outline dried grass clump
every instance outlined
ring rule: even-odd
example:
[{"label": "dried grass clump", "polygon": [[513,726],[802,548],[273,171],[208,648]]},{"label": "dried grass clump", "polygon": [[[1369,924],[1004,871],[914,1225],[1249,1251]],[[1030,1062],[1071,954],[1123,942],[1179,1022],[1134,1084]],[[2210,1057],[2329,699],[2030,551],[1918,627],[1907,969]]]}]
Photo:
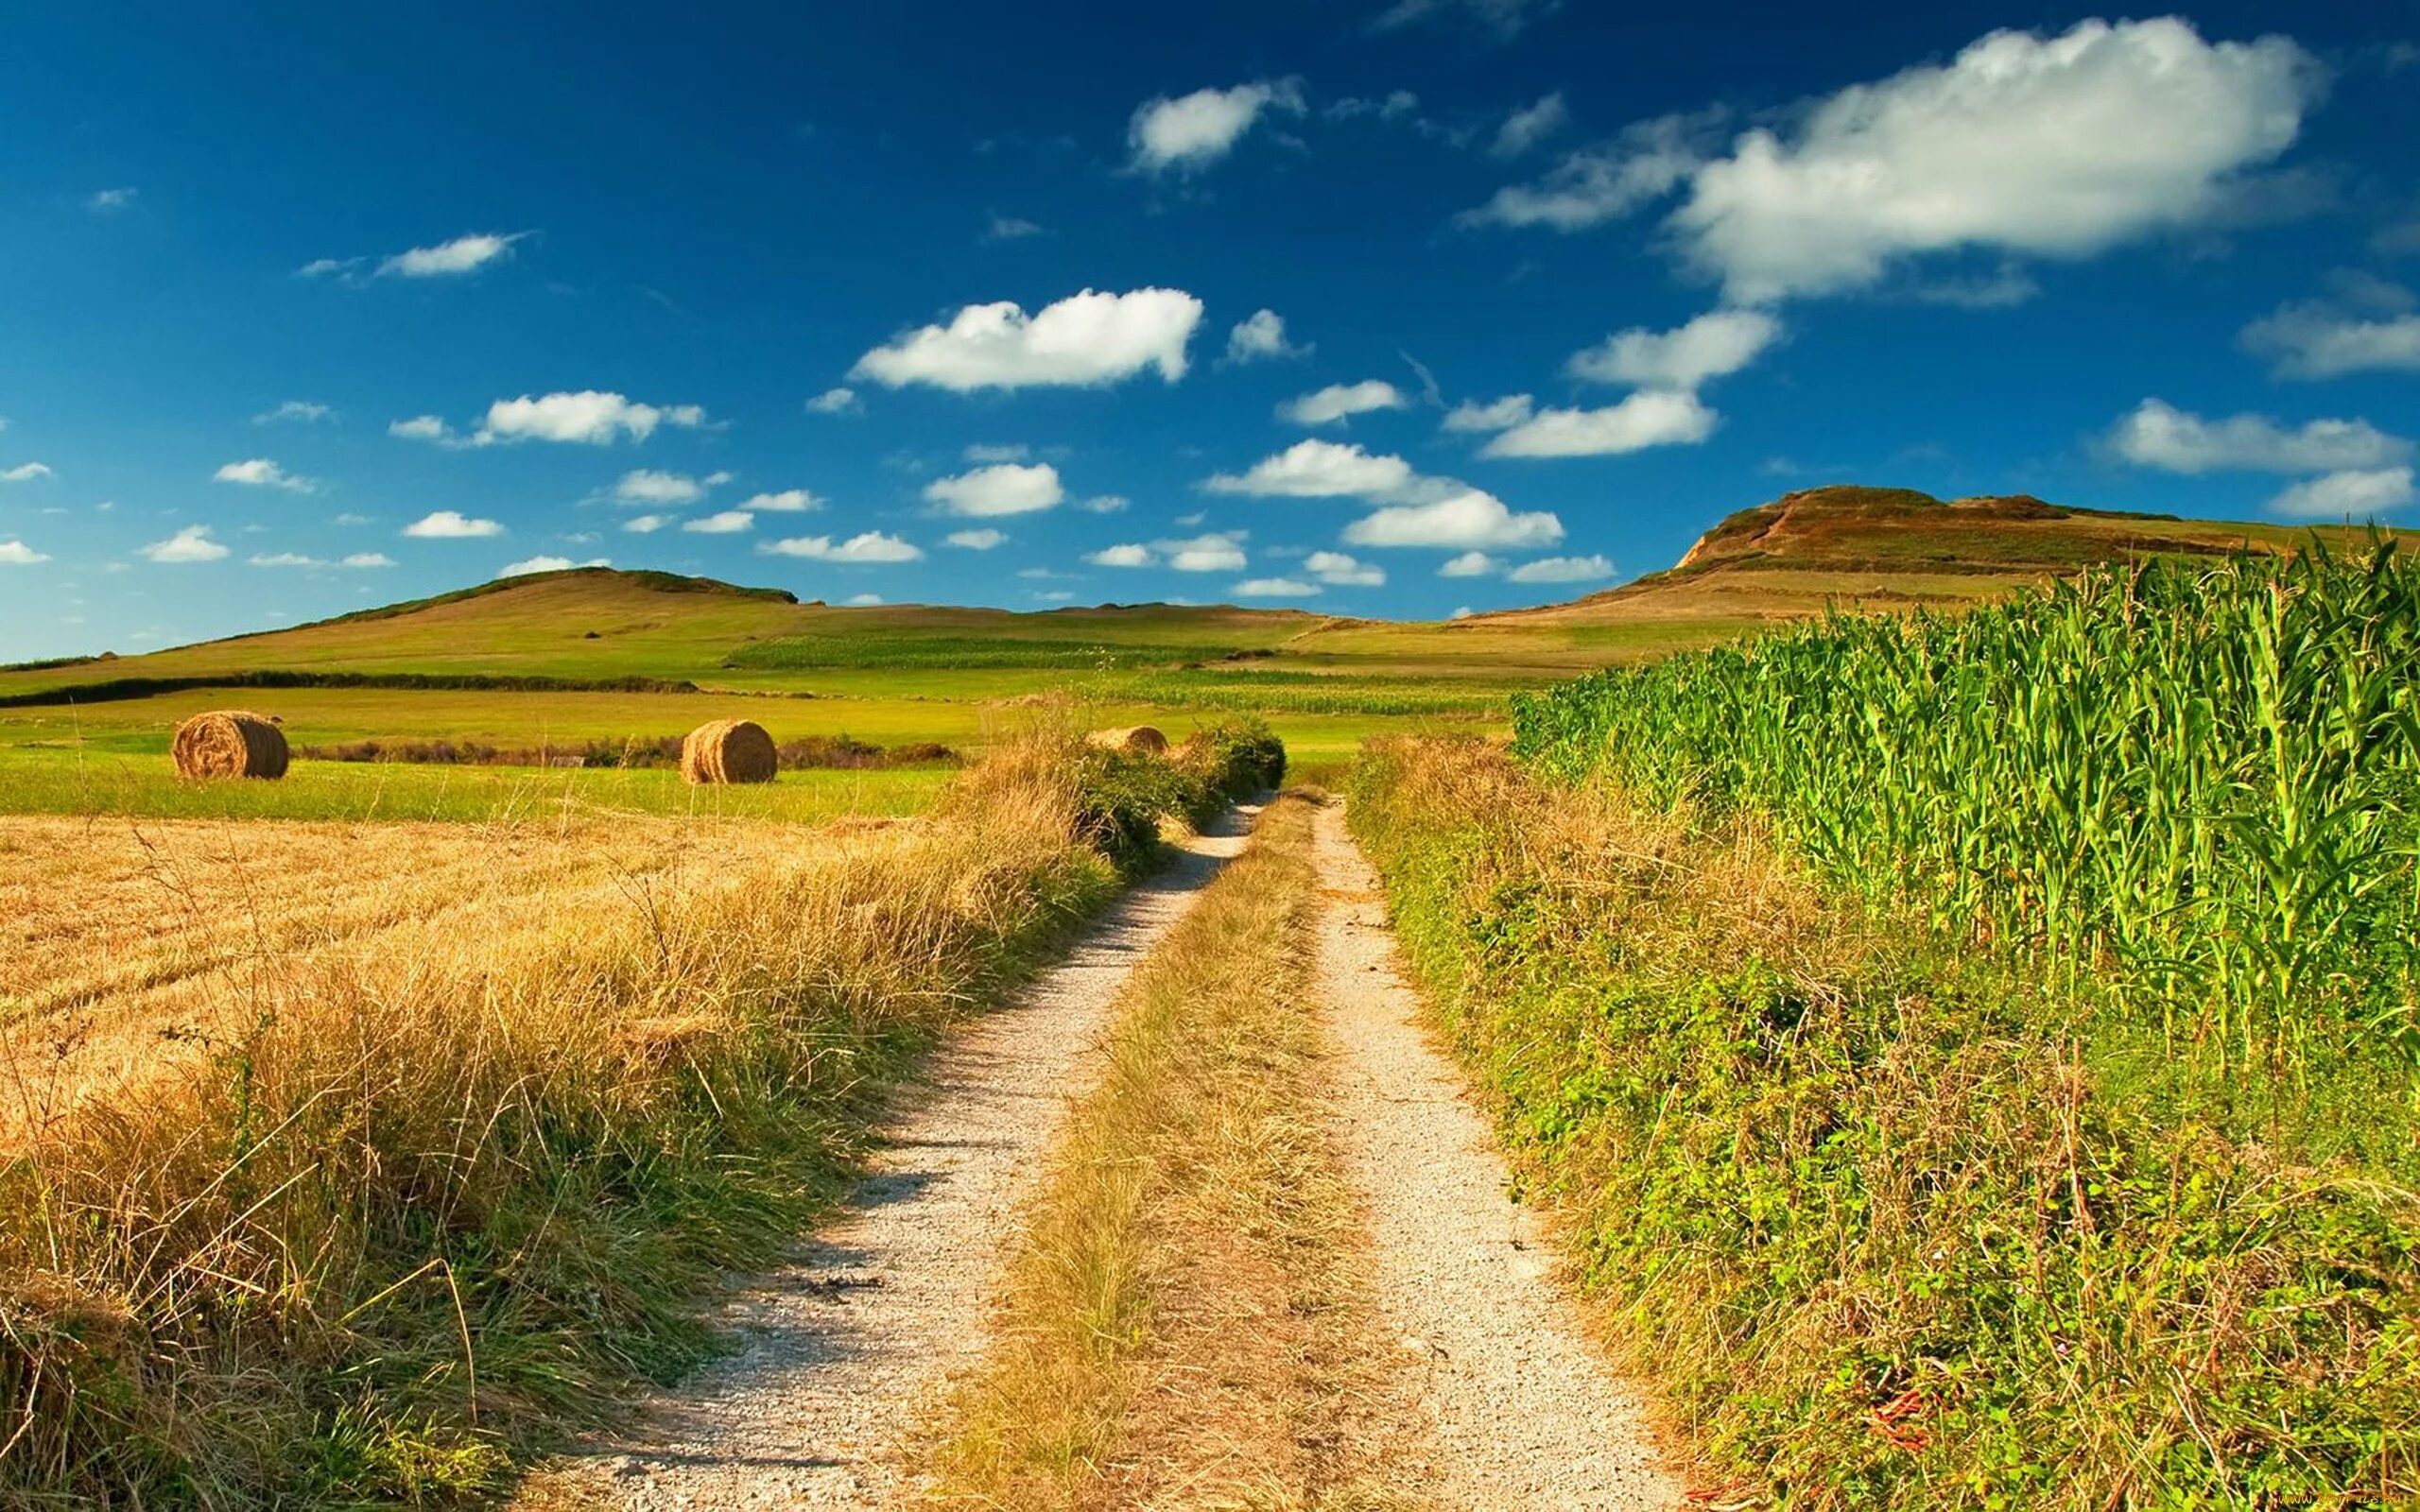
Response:
[{"label": "dried grass clump", "polygon": [[1094,730],[1086,738],[1088,743],[1098,747],[1134,754],[1163,755],[1170,748],[1170,743],[1163,731],[1154,727],[1143,725]]},{"label": "dried grass clump", "polygon": [[749,720],[723,719],[709,722],[691,731],[683,742],[680,768],[683,781],[693,784],[762,782],[773,781],[779,766],[778,750],[771,737],[760,725]]},{"label": "dried grass clump", "polygon": [[267,716],[242,711],[214,711],[194,715],[179,725],[172,739],[171,753],[177,774],[186,778],[243,777],[274,780],[285,777],[290,757],[285,733]]}]

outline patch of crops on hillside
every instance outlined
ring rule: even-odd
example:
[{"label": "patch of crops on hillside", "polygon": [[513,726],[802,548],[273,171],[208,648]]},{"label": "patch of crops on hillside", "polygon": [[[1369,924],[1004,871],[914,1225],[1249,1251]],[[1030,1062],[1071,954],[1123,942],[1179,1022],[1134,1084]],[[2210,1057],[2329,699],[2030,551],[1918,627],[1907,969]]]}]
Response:
[{"label": "patch of crops on hillside", "polygon": [[1516,754],[1552,775],[1616,783],[1639,799],[1757,815],[1824,874],[1948,926],[2098,973],[2222,1044],[2289,1044],[2317,1032],[2382,1035],[2420,1060],[2420,897],[2412,877],[2420,812],[2420,567],[2382,544],[2357,560],[2312,551],[2290,560],[2162,561],[2113,570],[1962,616],[1834,617],[1744,644],[1599,674],[1515,701]]},{"label": "patch of crops on hillside", "polygon": [[1393,715],[1476,715],[1500,712],[1505,694],[1500,686],[1478,682],[1465,687],[1434,679],[1395,679],[1357,674],[1277,670],[1227,672],[1206,667],[1157,674],[1107,678],[1084,688],[1086,696],[1102,701],[1252,713]]},{"label": "patch of crops on hillside", "polygon": [[1106,644],[1036,637],[895,634],[797,635],[746,644],[726,658],[725,668],[754,670],[871,669],[1033,669],[1102,670],[1172,664],[1223,657],[1234,647],[1219,644]]}]

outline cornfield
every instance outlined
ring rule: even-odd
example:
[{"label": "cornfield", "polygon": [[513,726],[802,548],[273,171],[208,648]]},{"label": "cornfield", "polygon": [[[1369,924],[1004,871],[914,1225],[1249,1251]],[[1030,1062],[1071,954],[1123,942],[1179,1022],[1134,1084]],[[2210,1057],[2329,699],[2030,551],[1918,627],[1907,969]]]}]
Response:
[{"label": "cornfield", "polygon": [[1610,780],[1652,801],[1756,816],[1821,872],[1883,902],[2110,981],[2125,1000],[2227,1050],[2308,1043],[2313,1033],[2383,1039],[2420,1063],[2420,894],[2413,878],[2420,789],[2420,567],[2381,542],[2356,559],[2313,548],[2292,559],[2147,560],[1956,616],[1832,617],[1744,644],[1591,676],[1515,701],[1516,755],[1567,781]]}]

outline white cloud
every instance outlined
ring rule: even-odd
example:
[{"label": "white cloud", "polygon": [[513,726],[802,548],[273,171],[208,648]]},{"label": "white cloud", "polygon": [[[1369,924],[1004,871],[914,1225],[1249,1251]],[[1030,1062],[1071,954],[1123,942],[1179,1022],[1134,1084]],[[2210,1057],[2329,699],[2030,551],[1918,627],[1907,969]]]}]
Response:
[{"label": "white cloud", "polygon": [[605,446],[624,435],[642,442],[661,424],[696,429],[707,421],[702,408],[693,404],[659,406],[632,401],[614,391],[562,391],[493,402],[472,443],[480,445],[533,439]]},{"label": "white cloud", "polygon": [[989,551],[1005,542],[1009,538],[1000,530],[985,527],[953,532],[944,538],[945,543],[951,546],[975,551]]},{"label": "white cloud", "polygon": [[825,501],[804,489],[791,489],[757,493],[741,502],[740,508],[755,512],[804,512],[821,508]]},{"label": "white cloud", "polygon": [[130,207],[138,193],[135,187],[116,187],[98,191],[88,197],[84,202],[85,208],[96,214],[106,214],[121,211]]},{"label": "white cloud", "polygon": [[1694,389],[1709,379],[1741,370],[1783,334],[1780,321],[1763,311],[1730,309],[1706,313],[1673,330],[1660,333],[1635,327],[1609,336],[1604,342],[1574,354],[1565,366],[1570,376],[1597,382],[1657,388]]},{"label": "white cloud", "polygon": [[1544,512],[1513,513],[1498,499],[1480,490],[1464,490],[1428,503],[1383,507],[1346,527],[1344,541],[1357,545],[1390,547],[1429,547],[1452,549],[1502,548],[1515,549],[1553,545],[1563,538],[1563,527],[1554,514]]},{"label": "white cloud", "polygon": [[1936,279],[1907,288],[1904,297],[1915,302],[1969,310],[2007,309],[2028,302],[2042,292],[2038,281],[2011,262],[1994,273],[1978,277]]},{"label": "white cloud", "polygon": [[1224,90],[1205,88],[1180,97],[1157,96],[1137,108],[1130,124],[1129,136],[1132,165],[1140,171],[1196,170],[1224,157],[1265,112],[1272,110],[1298,115],[1306,109],[1299,80],[1289,79],[1247,83]]},{"label": "white cloud", "polygon": [[392,421],[388,428],[388,434],[394,438],[444,443],[455,439],[451,425],[436,415],[421,415],[410,419]]},{"label": "white cloud", "polygon": [[2408,507],[2415,500],[2414,471],[2410,465],[2385,469],[2335,472],[2290,486],[2273,498],[2268,507],[2273,513],[2298,519],[2360,519]]},{"label": "white cloud", "polygon": [[273,460],[267,458],[252,458],[221,465],[214,474],[215,481],[257,487],[271,487],[297,492],[310,492],[317,485],[311,478],[287,473]]},{"label": "white cloud", "polygon": [[27,462],[6,470],[0,470],[0,482],[24,482],[55,476],[52,468],[40,462]]},{"label": "white cloud", "polygon": [[1695,267],[1720,278],[1730,299],[1749,301],[1871,286],[1900,258],[1973,247],[2043,256],[2080,257],[2164,228],[2193,224],[2225,209],[2238,174],[2274,159],[2296,139],[2303,115],[2325,87],[2319,65],[2286,37],[2207,44],[2185,20],[2164,18],[2116,24],[2089,20],[2054,38],[2000,30],[1975,42],[1947,65],[1913,67],[1876,84],[1849,88],[1813,106],[1787,139],[1772,129],[1751,130],[1692,175],[1690,195],[1669,222]]},{"label": "white cloud", "polygon": [[2266,416],[2247,413],[2211,421],[2155,399],[2146,399],[2135,410],[2120,420],[2111,433],[2110,445],[2125,461],[2187,475],[2221,471],[2299,472],[2371,470],[2402,462],[2413,453],[2411,441],[2379,431],[2364,420],[2321,419],[2291,429]]},{"label": "white cloud", "polygon": [[1155,367],[1166,382],[1176,383],[1186,371],[1185,347],[1202,314],[1202,301],[1182,290],[1149,287],[1121,294],[1085,290],[1046,306],[1029,317],[1012,301],[965,306],[945,326],[927,325],[865,353],[851,373],[895,387],[920,383],[958,392],[1041,386],[1088,387],[1115,383]]},{"label": "white cloud", "polygon": [[1612,406],[1595,409],[1545,409],[1524,422],[1495,437],[1480,452],[1482,456],[1536,458],[1624,454],[1658,445],[1701,443],[1713,432],[1720,418],[1692,393],[1640,389]]},{"label": "white cloud", "polygon": [[34,550],[16,539],[0,540],[0,565],[25,566],[37,564],[50,559],[47,555]]},{"label": "white cloud", "polygon": [[623,503],[653,505],[683,505],[695,502],[704,496],[708,486],[700,480],[682,473],[640,468],[627,472],[615,483],[614,497]]},{"label": "white cloud", "polygon": [[1322,593],[1318,585],[1288,577],[1266,577],[1244,580],[1234,584],[1230,592],[1240,597],[1301,597],[1313,596]]},{"label": "white cloud", "polygon": [[510,256],[515,243],[531,234],[526,232],[510,234],[481,233],[468,234],[430,247],[413,249],[383,259],[377,270],[379,275],[416,278],[457,276],[470,273],[491,263]]},{"label": "white cloud", "polygon": [[758,552],[846,564],[880,564],[921,560],[923,551],[900,538],[879,532],[865,532],[836,545],[828,537],[791,538],[759,543]]},{"label": "white cloud", "polygon": [[493,520],[467,517],[458,511],[448,509],[431,512],[403,530],[404,536],[421,539],[468,539],[493,537],[504,533],[504,527]]},{"label": "white cloud", "polygon": [[989,217],[985,239],[994,241],[1017,240],[1047,233],[1046,228],[1030,220],[992,213]]},{"label": "white cloud", "polygon": [[255,554],[249,558],[249,563],[254,567],[274,568],[324,568],[329,564],[321,559],[292,552],[271,554]]},{"label": "white cloud", "polygon": [[1144,568],[1155,565],[1157,558],[1149,547],[1140,543],[1118,543],[1088,554],[1083,559],[1092,565],[1114,568]]},{"label": "white cloud", "polygon": [[2310,301],[2290,303],[2246,327],[2240,337],[2247,352],[2272,359],[2275,376],[2297,379],[2325,379],[2359,371],[2420,371],[2420,314],[2401,314],[2372,319],[2329,302]]},{"label": "white cloud", "polygon": [[1481,433],[1509,429],[1525,422],[1532,417],[1534,407],[1532,396],[1523,392],[1489,402],[1467,401],[1456,406],[1444,419],[1442,428],[1451,433]]},{"label": "white cloud", "polygon": [[1088,497],[1078,502],[1077,507],[1097,514],[1109,514],[1122,512],[1128,508],[1131,501],[1124,496],[1115,494],[1103,494]]},{"label": "white cloud", "polygon": [[850,596],[842,602],[847,607],[878,607],[884,605],[886,601],[881,594],[870,593],[861,593]]},{"label": "white cloud", "polygon": [[1371,30],[1388,31],[1432,17],[1451,15],[1463,17],[1502,40],[1510,40],[1533,20],[1559,10],[1562,0],[1399,0],[1372,20]]},{"label": "white cloud", "polygon": [[1298,346],[1288,342],[1283,318],[1263,307],[1231,329],[1224,359],[1230,365],[1240,365],[1266,359],[1297,359],[1309,357],[1316,345],[1308,342]]},{"label": "white cloud", "polygon": [[1300,425],[1314,426],[1338,422],[1357,414],[1409,408],[1409,400],[1391,384],[1374,379],[1357,383],[1332,385],[1277,405],[1277,417]]},{"label": "white cloud", "polygon": [[1165,555],[1167,565],[1173,570],[1186,572],[1219,572],[1238,570],[1245,566],[1247,558],[1236,536],[1230,534],[1209,534],[1194,538],[1156,541],[1153,546]]},{"label": "white cloud", "polygon": [[1346,554],[1323,550],[1310,553],[1304,558],[1303,567],[1323,583],[1340,586],[1374,587],[1383,585],[1387,579],[1383,569],[1361,561]]},{"label": "white cloud", "polygon": [[1267,497],[1374,497],[1389,494],[1409,484],[1415,475],[1409,464],[1398,455],[1369,454],[1359,445],[1307,439],[1262,460],[1242,474],[1215,474],[1202,485],[1208,491]]},{"label": "white cloud", "polygon": [[627,533],[650,534],[659,531],[675,523],[677,517],[664,513],[648,513],[633,517],[624,523],[621,527]]},{"label": "white cloud", "polygon": [[748,531],[753,527],[753,515],[743,509],[731,509],[689,520],[680,527],[685,532],[703,534],[734,534]]},{"label": "white cloud", "polygon": [[337,564],[345,569],[369,570],[391,568],[397,565],[394,559],[383,553],[377,552],[365,552],[346,555]]},{"label": "white cloud", "polygon": [[1064,500],[1064,491],[1056,469],[1048,463],[1028,465],[1000,464],[976,469],[963,474],[937,479],[924,490],[924,498],[950,513],[973,517],[1007,516],[1048,509]]},{"label": "white cloud", "polygon": [[1508,576],[1511,581],[1518,583],[1547,583],[1562,584],[1598,581],[1612,577],[1615,570],[1611,561],[1600,554],[1579,558],[1564,557],[1540,558],[1514,567]]},{"label": "white cloud", "polygon": [[858,396],[854,389],[846,387],[834,387],[806,401],[804,407],[811,413],[833,415],[856,413],[863,407]]},{"label": "white cloud", "polygon": [[1674,114],[1634,124],[1610,143],[1571,153],[1533,185],[1506,186],[1486,204],[1457,218],[1463,225],[1543,226],[1567,232],[1590,228],[1627,215],[1671,191],[1703,163],[1712,134],[1725,117],[1720,110],[1695,114]]},{"label": "white cloud", "polygon": [[1499,127],[1490,150],[1495,157],[1508,160],[1521,156],[1540,142],[1563,129],[1569,122],[1569,113],[1560,91],[1545,96],[1531,105],[1512,111]]},{"label": "white cloud", "polygon": [[578,562],[562,556],[540,555],[510,563],[500,569],[495,576],[500,579],[544,573],[566,571],[578,568],[611,567],[609,558],[598,558]]},{"label": "white cloud", "polygon": [[311,423],[332,418],[335,411],[327,404],[298,400],[287,400],[272,408],[251,417],[253,424],[265,424],[285,421]]},{"label": "white cloud", "polygon": [[1031,455],[1031,447],[1023,443],[987,444],[974,443],[963,448],[962,456],[965,461],[976,463],[991,463],[1022,461]]},{"label": "white cloud", "polygon": [[1481,551],[1470,550],[1450,558],[1438,569],[1438,576],[1447,577],[1475,577],[1492,576],[1503,570],[1503,561]]},{"label": "white cloud", "polygon": [[170,537],[140,548],[140,555],[154,563],[174,564],[206,562],[225,558],[229,554],[229,548],[212,540],[209,526],[189,525]]}]

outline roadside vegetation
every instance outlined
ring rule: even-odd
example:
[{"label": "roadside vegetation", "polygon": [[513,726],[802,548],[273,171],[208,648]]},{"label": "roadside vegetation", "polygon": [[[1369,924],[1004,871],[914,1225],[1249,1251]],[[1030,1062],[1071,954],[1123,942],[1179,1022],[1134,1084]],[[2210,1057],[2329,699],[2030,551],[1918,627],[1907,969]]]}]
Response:
[{"label": "roadside vegetation", "polygon": [[2284,562],[2155,566],[1947,621],[1832,621],[1741,647],[1590,679],[1521,706],[1520,762],[1473,742],[1379,742],[1356,776],[1352,813],[1441,1022],[1489,1094],[1527,1184],[1564,1215],[1587,1280],[1710,1459],[1795,1506],[2369,1507],[2420,1500],[2420,1092],[2406,1036],[2412,995],[2413,574],[2397,560]]},{"label": "roadside vegetation", "polygon": [[1017,1510],[1134,1506],[1377,1507],[1391,1505],[1379,1373],[1361,1296],[1355,1204],[1315,1113],[1325,1049],[1309,997],[1316,882],[1309,860],[1312,800],[1289,794],[1263,812],[1249,849],[1135,972],[1111,1034],[1102,1083],[1075,1109],[1012,1254],[984,1365],[956,1394],[928,1456],[941,1503]]},{"label": "roadside vegetation", "polygon": [[[233,956],[208,968],[225,998],[207,1031],[135,1077],[58,1091],[0,1161],[0,1500],[92,1504],[240,1506],[446,1498],[497,1487],[520,1454],[609,1411],[638,1380],[671,1378],[716,1348],[694,1303],[727,1270],[763,1265],[838,1194],[881,1092],[942,1024],[995,996],[1115,887],[1116,867],[1149,864],[1137,820],[1105,854],[1096,814],[1134,815],[1147,786],[1071,739],[1033,739],[968,769],[941,797],[936,822],[821,833],[813,842],[717,847],[715,864],[655,871],[511,902],[511,927],[372,931],[361,949],[300,950],[278,928],[196,933]],[[1265,776],[1269,747],[1241,729],[1189,749],[1167,817]],[[241,888],[202,906],[246,912]],[[377,916],[376,899],[348,899],[347,915]],[[106,981],[75,998],[107,1005]]]}]

